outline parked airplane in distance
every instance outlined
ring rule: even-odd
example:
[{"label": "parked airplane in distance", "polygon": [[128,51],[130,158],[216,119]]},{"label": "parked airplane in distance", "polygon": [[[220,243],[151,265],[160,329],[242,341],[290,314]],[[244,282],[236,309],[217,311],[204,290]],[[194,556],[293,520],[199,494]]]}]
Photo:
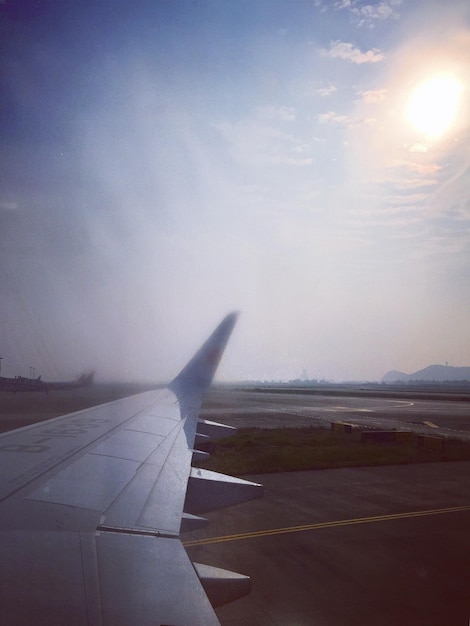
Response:
[{"label": "parked airplane in distance", "polygon": [[37,391],[48,392],[47,386],[41,379],[41,375],[37,378],[28,378],[20,376],[13,377],[15,378],[4,377],[0,377],[0,391],[4,391],[16,393],[19,392],[35,392]]},{"label": "parked airplane in distance", "polygon": [[91,386],[93,382],[95,372],[92,371],[87,374],[83,374],[77,379],[73,381],[69,381],[63,382],[60,381],[56,382],[45,382],[49,390],[54,389],[75,389],[77,388]]},{"label": "parked airplane in distance", "polygon": [[48,392],[54,389],[74,389],[89,386],[93,383],[94,371],[87,374],[82,374],[79,378],[74,381],[66,381],[62,382],[58,381],[50,382],[46,381],[42,381],[41,376],[37,378],[29,378],[18,376],[12,378],[0,377],[0,391],[4,391],[16,393],[19,392]]},{"label": "parked airplane in distance", "polygon": [[10,626],[49,624],[116,626],[184,625],[207,626],[219,624],[213,607],[246,594],[250,588],[250,579],[246,576],[191,562],[180,540],[180,533],[206,525],[203,513],[262,496],[262,485],[191,467],[191,460],[201,454],[193,448],[199,437],[221,437],[235,429],[198,418],[204,392],[210,384],[236,320],[235,313],[227,316],[195,355],[166,389],[153,390],[0,435],[0,608],[1,622]]}]

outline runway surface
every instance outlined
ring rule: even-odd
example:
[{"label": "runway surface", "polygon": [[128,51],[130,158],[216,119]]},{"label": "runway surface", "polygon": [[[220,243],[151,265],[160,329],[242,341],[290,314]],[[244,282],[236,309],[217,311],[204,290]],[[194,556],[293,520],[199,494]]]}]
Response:
[{"label": "runway surface", "polygon": [[[470,462],[341,469],[264,475],[247,477],[265,485],[265,498],[209,515],[209,528],[184,536],[192,560],[250,574],[253,585],[252,595],[217,610],[222,626],[468,626],[470,617]],[[470,402],[457,399],[443,400],[284,393],[215,389],[210,394],[204,409],[205,416],[237,427],[330,426],[332,421],[348,421],[365,427],[384,429],[397,428],[470,440]]]},{"label": "runway surface", "polygon": [[209,417],[218,418],[231,425],[240,427],[257,426],[267,428],[294,426],[323,425],[329,427],[331,422],[344,421],[357,424],[363,427],[384,430],[396,429],[411,430],[415,432],[456,438],[470,441],[470,401],[456,398],[446,400],[403,397],[389,398],[375,396],[343,395],[311,394],[300,391],[295,393],[229,389],[212,389],[204,413]]}]

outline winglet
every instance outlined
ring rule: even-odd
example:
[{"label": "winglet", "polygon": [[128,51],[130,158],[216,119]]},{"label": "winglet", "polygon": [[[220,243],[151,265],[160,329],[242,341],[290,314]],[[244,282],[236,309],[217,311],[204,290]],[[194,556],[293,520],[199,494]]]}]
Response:
[{"label": "winglet", "polygon": [[185,395],[188,391],[193,392],[204,391],[210,385],[229,338],[235,325],[238,314],[236,313],[228,314],[211,335],[178,375],[168,386],[178,396]]}]

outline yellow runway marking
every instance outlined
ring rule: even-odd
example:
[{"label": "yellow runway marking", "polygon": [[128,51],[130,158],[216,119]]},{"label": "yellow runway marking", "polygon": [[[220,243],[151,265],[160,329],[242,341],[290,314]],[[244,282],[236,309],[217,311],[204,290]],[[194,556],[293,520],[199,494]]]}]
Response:
[{"label": "yellow runway marking", "polygon": [[453,507],[431,510],[420,511],[350,519],[287,527],[235,534],[183,542],[183,545],[187,547],[242,540],[290,533],[310,531],[320,529],[370,523],[396,520],[458,512],[470,511],[470,505],[465,506]]}]

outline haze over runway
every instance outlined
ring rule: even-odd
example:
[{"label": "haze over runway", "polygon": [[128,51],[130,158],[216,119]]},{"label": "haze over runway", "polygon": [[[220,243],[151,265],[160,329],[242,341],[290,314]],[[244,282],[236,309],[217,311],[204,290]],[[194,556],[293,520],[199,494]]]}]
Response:
[{"label": "haze over runway", "polygon": [[31,367],[46,380],[69,380],[92,368],[100,380],[169,380],[215,323],[231,309],[243,312],[218,380],[293,379],[306,369],[310,378],[337,380],[378,380],[391,368],[411,373],[433,362],[467,366],[470,340],[469,89],[470,5],[462,0],[382,0],[376,1],[276,0],[238,1],[86,0],[76,3],[47,0],[0,3],[1,61],[0,168],[0,349],[3,376],[26,375]]}]

